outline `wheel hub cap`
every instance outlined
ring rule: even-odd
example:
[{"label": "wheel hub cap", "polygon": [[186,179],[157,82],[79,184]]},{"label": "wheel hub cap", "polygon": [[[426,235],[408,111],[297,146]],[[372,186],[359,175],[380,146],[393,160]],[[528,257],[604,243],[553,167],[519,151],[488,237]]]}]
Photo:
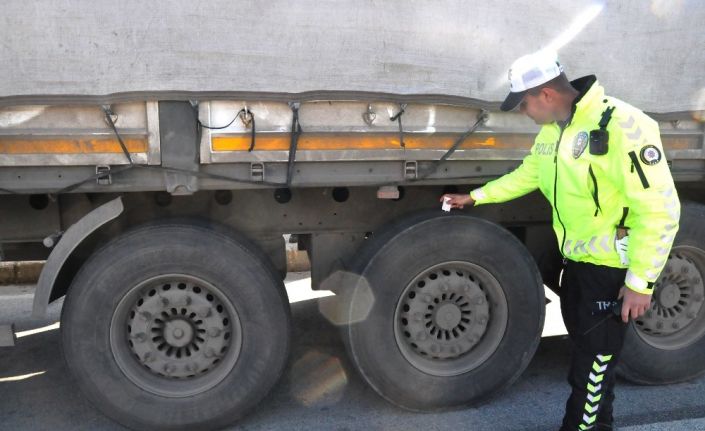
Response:
[{"label": "wheel hub cap", "polygon": [[[439,330],[451,331],[458,328],[459,324],[461,323],[462,313],[461,309],[455,303],[445,302],[435,311],[433,321],[436,327],[440,328]],[[460,295],[457,300],[463,300]]]},{"label": "wheel hub cap", "polygon": [[654,286],[655,290],[651,306],[642,317],[636,320],[637,328],[648,336],[666,337],[675,334],[687,327],[696,319],[701,311],[705,291],[702,278],[695,261],[691,259],[685,254],[672,252],[661,275]]},{"label": "wheel hub cap", "polygon": [[[166,322],[162,328],[163,328],[162,336],[167,344],[173,347],[180,348],[188,346],[195,348],[196,346],[193,327],[191,322],[177,317],[176,319]],[[154,329],[160,329],[158,324]],[[162,331],[154,331],[158,333]]]},{"label": "wheel hub cap", "polygon": [[467,372],[483,364],[496,350],[500,343],[507,325],[508,315],[506,298],[501,287],[495,278],[483,268],[473,263],[460,261],[448,261],[430,267],[415,277],[402,292],[397,303],[395,314],[394,335],[401,353],[414,367],[430,375],[451,376]]},{"label": "wheel hub cap", "polygon": [[216,365],[229,349],[232,339],[232,316],[206,287],[194,283],[180,282],[168,282],[143,290],[129,314],[126,322],[130,349],[137,360],[154,374],[172,379],[190,379],[207,372]]}]

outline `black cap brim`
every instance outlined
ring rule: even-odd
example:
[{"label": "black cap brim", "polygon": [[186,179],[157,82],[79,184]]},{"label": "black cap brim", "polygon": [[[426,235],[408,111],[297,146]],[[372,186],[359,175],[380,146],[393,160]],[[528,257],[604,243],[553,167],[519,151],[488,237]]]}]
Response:
[{"label": "black cap brim", "polygon": [[525,95],[526,91],[519,92],[510,92],[501,105],[500,108],[501,111],[510,111],[514,109],[521,101]]}]

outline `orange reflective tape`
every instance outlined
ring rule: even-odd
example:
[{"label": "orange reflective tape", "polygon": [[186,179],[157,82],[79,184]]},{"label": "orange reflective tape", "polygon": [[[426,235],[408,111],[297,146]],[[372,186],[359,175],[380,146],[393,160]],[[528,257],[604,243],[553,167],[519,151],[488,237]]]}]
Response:
[{"label": "orange reflective tape", "polygon": [[[375,150],[400,149],[399,135],[390,133],[384,134],[346,134],[324,133],[311,133],[300,135],[298,143],[298,150]],[[489,148],[494,149],[529,149],[533,142],[533,137],[529,136],[506,137],[476,135],[468,137],[458,148],[465,149]],[[404,134],[405,149],[450,149],[459,135],[453,134]],[[230,135],[228,136],[213,136],[212,141],[212,148],[214,152],[233,151],[247,151],[251,143],[251,135]],[[278,134],[261,134],[256,136],[255,151],[288,151],[290,143],[290,134],[286,133]]]},{"label": "orange reflective tape", "polygon": [[[98,153],[121,153],[122,150],[117,139],[111,138],[76,138],[72,139],[54,138],[36,138],[30,139],[11,137],[0,137],[0,154],[75,154]],[[142,153],[147,152],[148,146],[146,138],[122,138],[125,145],[130,153]]]}]

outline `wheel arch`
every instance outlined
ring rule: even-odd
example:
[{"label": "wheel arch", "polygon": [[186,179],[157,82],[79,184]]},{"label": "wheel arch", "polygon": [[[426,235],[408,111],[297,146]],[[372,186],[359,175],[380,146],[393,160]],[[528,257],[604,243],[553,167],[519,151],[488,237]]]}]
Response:
[{"label": "wheel arch", "polygon": [[92,236],[105,225],[119,217],[125,211],[121,196],[93,209],[77,222],[71,225],[63,234],[52,250],[40,274],[33,301],[33,315],[36,319],[45,317],[49,303],[61,296],[66,292],[75,274],[73,270],[78,250],[81,246],[89,243]]}]

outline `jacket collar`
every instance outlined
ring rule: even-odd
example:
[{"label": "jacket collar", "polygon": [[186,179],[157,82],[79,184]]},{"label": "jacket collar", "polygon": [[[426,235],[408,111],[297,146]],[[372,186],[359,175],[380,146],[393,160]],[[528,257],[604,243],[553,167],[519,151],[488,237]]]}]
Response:
[{"label": "jacket collar", "polygon": [[579,93],[572,105],[572,112],[569,124],[583,119],[592,112],[595,106],[599,106],[604,96],[604,88],[598,82],[595,75],[588,75],[569,82]]}]

